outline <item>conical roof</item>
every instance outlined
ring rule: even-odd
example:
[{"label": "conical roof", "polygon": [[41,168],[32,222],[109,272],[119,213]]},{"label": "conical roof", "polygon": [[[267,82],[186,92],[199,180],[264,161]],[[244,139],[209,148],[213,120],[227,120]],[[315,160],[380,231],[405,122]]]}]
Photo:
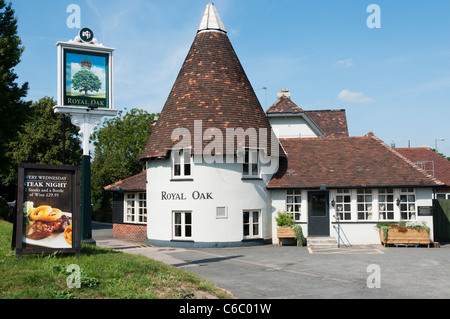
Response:
[{"label": "conical roof", "polygon": [[[212,142],[206,138],[212,135],[210,130],[202,140],[202,149],[198,149],[199,144],[194,145],[194,121],[201,121],[202,129],[202,136],[207,129],[217,129],[212,131],[217,133],[219,129],[223,137],[223,147],[225,151],[226,133],[227,129],[255,129],[259,139],[266,142],[268,154],[272,154],[270,147],[273,136],[269,122],[245,73],[237,56],[222,26],[218,29],[207,29],[211,21],[215,21],[213,25],[223,25],[213,5],[209,3],[206,7],[200,27],[168,97],[140,159],[160,158],[168,156],[170,150],[182,139],[177,136],[173,141],[172,136],[173,129],[182,128],[186,129],[190,132],[192,141],[190,145],[194,154],[201,154],[205,146]],[[266,129],[267,134],[264,136],[259,134],[261,128]],[[235,145],[233,152],[245,146],[243,145]]]}]

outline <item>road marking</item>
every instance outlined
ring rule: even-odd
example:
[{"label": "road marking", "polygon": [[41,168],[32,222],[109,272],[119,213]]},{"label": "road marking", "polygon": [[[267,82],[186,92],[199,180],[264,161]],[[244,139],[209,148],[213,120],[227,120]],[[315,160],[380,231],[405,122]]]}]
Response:
[{"label": "road marking", "polygon": [[316,248],[312,249],[311,247],[307,247],[310,254],[383,254],[385,253],[376,248]]}]

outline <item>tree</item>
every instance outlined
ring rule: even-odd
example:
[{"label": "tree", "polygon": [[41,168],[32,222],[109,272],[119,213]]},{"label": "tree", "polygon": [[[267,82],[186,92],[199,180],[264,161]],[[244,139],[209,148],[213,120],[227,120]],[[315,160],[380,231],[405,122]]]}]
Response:
[{"label": "tree", "polygon": [[[63,136],[61,115],[54,113],[53,107],[55,103],[52,98],[45,97],[31,105],[30,113],[31,117],[24,127],[23,131],[18,133],[16,137],[9,145],[10,150],[7,154],[12,165],[8,173],[2,176],[3,181],[9,185],[17,183],[17,164],[22,163],[53,164],[62,164],[62,154]],[[67,165],[81,165],[82,151],[77,127],[66,120],[65,131],[65,161]]]},{"label": "tree", "polygon": [[84,91],[86,96],[88,91],[94,92],[92,91],[98,92],[101,87],[101,82],[99,78],[94,74],[88,70],[82,70],[80,71],[79,71],[73,76],[72,81],[73,87],[75,90]]},{"label": "tree", "polygon": [[150,114],[144,110],[132,109],[126,113],[119,111],[118,115],[114,118],[105,120],[102,126],[93,133],[94,147],[95,147],[91,172],[91,178],[92,198],[94,206],[94,210],[99,210],[108,206],[110,198],[103,190],[104,187],[115,182],[134,175],[142,171],[145,164],[138,160],[147,142],[151,132],[151,128],[155,114]]},{"label": "tree", "polygon": [[30,102],[23,101],[27,94],[28,90],[28,82],[21,85],[16,84],[18,77],[14,72],[14,67],[17,66],[24,49],[21,45],[21,40],[17,34],[17,20],[14,16],[14,11],[11,4],[6,5],[5,0],[0,0],[0,115],[0,196],[11,196],[10,191],[2,177],[8,175],[12,164],[6,154],[9,149],[9,143],[20,131],[27,120],[29,112]]}]

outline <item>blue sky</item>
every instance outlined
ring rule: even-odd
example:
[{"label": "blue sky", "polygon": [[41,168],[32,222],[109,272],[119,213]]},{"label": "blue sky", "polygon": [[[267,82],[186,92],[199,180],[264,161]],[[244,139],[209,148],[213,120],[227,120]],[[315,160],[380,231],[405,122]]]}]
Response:
[{"label": "blue sky", "polygon": [[[397,147],[416,147],[427,146],[435,148],[435,139],[446,138],[438,143],[438,150],[450,157],[450,18],[450,1],[446,0],[338,0],[215,0],[215,5],[227,29],[230,40],[263,107],[268,107],[275,102],[277,91],[287,87],[291,92],[291,99],[305,110],[328,109],[346,109],[350,136],[362,136],[370,131],[390,145],[393,140]],[[117,109],[141,108],[151,112],[160,112],[196,34],[206,2],[197,0],[39,0],[14,0],[13,5],[19,24],[19,34],[25,48],[21,63],[15,69],[21,82],[28,81],[30,85],[28,99],[35,101],[45,96],[57,97],[57,55],[56,42],[74,39],[79,29],[67,27],[67,18],[71,15],[66,10],[71,3],[81,8],[81,27],[91,28],[99,42],[114,49],[114,102]],[[381,28],[368,28],[366,20],[373,13],[366,10],[370,4],[377,4],[381,10]]]}]

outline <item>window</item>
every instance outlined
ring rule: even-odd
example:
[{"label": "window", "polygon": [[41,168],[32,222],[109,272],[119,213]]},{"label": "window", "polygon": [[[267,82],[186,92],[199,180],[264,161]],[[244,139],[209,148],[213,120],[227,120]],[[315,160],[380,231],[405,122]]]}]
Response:
[{"label": "window", "polygon": [[259,177],[258,153],[258,150],[254,149],[245,149],[245,152],[243,166],[243,176],[246,177]]},{"label": "window", "polygon": [[336,209],[340,220],[350,220],[351,218],[351,197],[350,190],[346,189],[339,189],[337,190],[336,203]]},{"label": "window", "polygon": [[144,224],[147,222],[146,199],[146,193],[127,193],[125,200],[125,214],[124,223],[140,223]]},{"label": "window", "polygon": [[300,220],[301,208],[301,190],[287,190],[286,201],[286,211],[290,214],[292,214],[293,218],[296,222]]},{"label": "window", "polygon": [[382,220],[393,220],[394,218],[394,198],[393,189],[391,188],[382,188],[378,191],[379,197],[378,195],[379,209],[379,219]]},{"label": "window", "polygon": [[261,232],[260,211],[244,211],[243,214],[243,233],[244,239],[259,238],[261,238]]},{"label": "window", "polygon": [[173,214],[173,238],[176,239],[192,239],[192,212],[182,211],[174,211]]},{"label": "window", "polygon": [[357,192],[357,207],[358,219],[361,220],[368,220],[372,219],[372,190],[370,189],[358,189]]},{"label": "window", "polygon": [[178,150],[172,150],[172,164],[173,162],[172,171],[172,178],[177,179],[190,178],[192,173],[191,150],[189,149],[180,149]]},{"label": "window", "polygon": [[216,219],[226,219],[228,217],[227,208],[228,207],[216,207]]},{"label": "window", "polygon": [[415,195],[413,188],[402,188],[400,194],[400,207],[401,219],[408,220],[412,220],[416,219]]}]

